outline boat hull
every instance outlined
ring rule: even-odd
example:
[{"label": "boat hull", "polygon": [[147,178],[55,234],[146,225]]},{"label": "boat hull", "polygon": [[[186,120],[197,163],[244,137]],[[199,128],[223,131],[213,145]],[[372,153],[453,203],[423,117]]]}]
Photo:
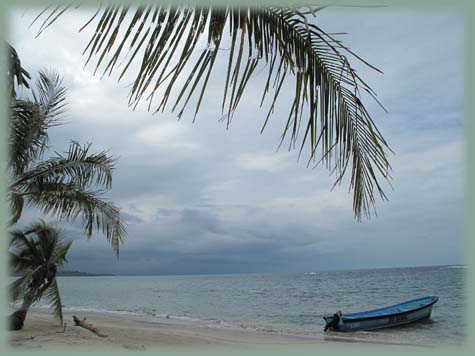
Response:
[{"label": "boat hull", "polygon": [[[438,298],[434,298],[425,305],[409,310],[404,311],[397,313],[391,313],[379,315],[371,315],[371,312],[362,313],[350,314],[352,317],[346,317],[343,315],[339,323],[337,328],[332,330],[346,332],[387,328],[415,322],[425,319],[430,318],[434,304],[437,302]],[[328,325],[331,324],[333,317],[324,317]],[[365,316],[365,314],[370,314],[370,316]],[[361,318],[357,316],[361,314]]]}]

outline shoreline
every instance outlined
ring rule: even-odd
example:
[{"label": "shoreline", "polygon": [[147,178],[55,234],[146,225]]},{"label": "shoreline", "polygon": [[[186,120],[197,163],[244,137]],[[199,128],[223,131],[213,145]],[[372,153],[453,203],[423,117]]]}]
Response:
[{"label": "shoreline", "polygon": [[[353,343],[357,343],[369,345],[392,345],[418,347],[422,345],[388,342],[330,334],[307,335],[260,331],[256,330],[218,328],[177,323],[140,321],[124,315],[106,315],[97,313],[64,311],[65,329],[51,314],[35,311],[30,311],[27,316],[23,330],[8,332],[9,344],[14,347],[38,348],[62,346],[79,346],[83,345],[92,346],[113,346],[131,349],[143,349],[154,346],[254,346],[298,346],[311,346],[337,344],[343,345]],[[100,337],[88,330],[74,325],[72,318],[73,314],[81,319],[86,317],[86,322],[91,324],[108,337]]]}]

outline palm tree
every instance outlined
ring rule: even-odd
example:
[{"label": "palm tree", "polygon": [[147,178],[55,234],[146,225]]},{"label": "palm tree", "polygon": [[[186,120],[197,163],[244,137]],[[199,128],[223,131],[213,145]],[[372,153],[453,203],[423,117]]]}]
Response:
[{"label": "palm tree", "polygon": [[62,305],[56,275],[58,268],[67,262],[66,255],[73,241],[63,241],[60,231],[40,220],[22,230],[18,229],[11,232],[10,251],[10,264],[13,273],[22,275],[18,279],[11,283],[10,288],[11,297],[13,301],[22,301],[21,307],[10,316],[10,329],[17,330],[22,329],[29,307],[45,295],[49,299],[55,315],[63,323]]},{"label": "palm tree", "polygon": [[12,100],[16,97],[15,86],[15,78],[16,80],[16,85],[25,87],[29,89],[29,84],[27,79],[31,79],[30,74],[26,70],[26,69],[22,67],[20,59],[15,49],[9,44],[7,44],[9,51],[9,59],[8,74],[7,72],[8,78],[8,88],[10,93],[10,97]]},{"label": "palm tree", "polygon": [[[350,64],[348,56],[380,72],[342,44],[337,35],[327,33],[318,26],[316,15],[323,7],[304,8],[259,6],[252,7],[213,7],[151,5],[132,8],[125,4],[101,7],[80,30],[95,23],[95,31],[84,51],[88,62],[95,60],[95,73],[100,70],[103,75],[109,75],[120,66],[119,81],[127,72],[135,71],[128,104],[134,108],[143,100],[148,100],[148,110],[161,111],[172,102],[172,110],[178,110],[179,118],[190,103],[195,102],[194,117],[198,112],[219,52],[225,51],[229,53],[221,107],[224,119],[230,124],[234,113],[251,78],[260,72],[259,65],[266,66],[268,70],[262,93],[261,107],[269,95],[268,112],[263,124],[263,130],[276,107],[276,102],[285,83],[289,83],[296,88],[281,139],[281,144],[289,137],[289,149],[294,148],[299,140],[300,155],[306,145],[309,150],[308,164],[322,162],[336,177],[335,185],[341,183],[346,172],[351,170],[350,187],[353,191],[353,210],[358,221],[363,214],[369,217],[371,208],[375,206],[375,192],[383,199],[387,199],[379,182],[382,176],[389,184],[389,164],[386,152],[389,148],[363,103],[362,94],[369,95],[378,103],[375,94]],[[56,21],[71,5],[46,8],[35,20],[41,19],[38,35]],[[184,83],[173,98],[171,94],[177,83]]]},{"label": "palm tree", "polygon": [[[72,221],[80,217],[89,238],[92,234],[94,227],[103,231],[117,253],[125,233],[118,208],[111,203],[102,199],[102,194],[111,187],[114,159],[105,152],[90,153],[90,144],[82,146],[78,143],[73,141],[65,155],[57,153],[47,159],[43,159],[49,143],[48,128],[60,124],[59,117],[64,112],[66,90],[62,85],[60,77],[57,73],[40,72],[36,85],[36,91],[32,91],[33,99],[18,99],[15,89],[15,78],[17,85],[29,88],[30,75],[22,66],[15,49],[10,46],[10,65],[8,73],[11,96],[10,106],[11,112],[9,147],[10,151],[9,172],[11,183],[8,190],[12,214],[10,225],[17,223],[21,216],[24,204],[37,207],[41,212]],[[66,255],[72,243],[61,240],[60,231],[40,220],[23,230],[17,229],[11,232],[12,237],[10,245],[10,267],[15,275],[22,275],[9,286],[13,302],[22,300],[21,307],[10,316],[10,328],[15,330],[22,329],[29,306],[44,295],[49,299],[55,314],[63,323],[62,306],[56,279],[56,271],[66,260]],[[91,189],[96,186],[103,189]]]},{"label": "palm tree", "polygon": [[[32,100],[13,97],[11,103],[11,126],[9,144],[10,153],[9,170],[11,182],[8,191],[12,215],[11,224],[16,223],[21,216],[24,205],[29,205],[37,208],[43,213],[73,222],[79,218],[88,237],[92,236],[94,228],[102,231],[117,253],[125,235],[125,229],[120,217],[119,209],[112,203],[103,199],[103,193],[111,188],[113,168],[115,160],[104,151],[97,153],[90,152],[90,144],[81,146],[79,143],[72,141],[66,154],[58,153],[44,160],[49,141],[48,128],[60,124],[58,117],[64,112],[66,91],[58,74],[40,71]],[[22,70],[10,73],[12,78],[22,74]]]}]

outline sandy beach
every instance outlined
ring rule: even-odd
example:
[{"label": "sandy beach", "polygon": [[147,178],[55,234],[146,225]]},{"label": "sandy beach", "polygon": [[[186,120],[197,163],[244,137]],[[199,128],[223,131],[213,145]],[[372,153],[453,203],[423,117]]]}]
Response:
[{"label": "sandy beach", "polygon": [[23,331],[10,331],[10,345],[15,346],[42,347],[48,345],[115,345],[133,349],[139,349],[149,345],[214,345],[259,344],[308,344],[319,343],[323,341],[313,337],[282,335],[274,335],[270,333],[251,332],[232,330],[222,330],[215,328],[199,328],[194,326],[151,323],[133,320],[124,317],[108,316],[93,314],[78,314],[81,318],[86,317],[86,322],[91,324],[108,337],[100,337],[88,330],[74,325],[71,314],[65,314],[66,329],[49,315],[40,313],[31,313],[27,317]]},{"label": "sandy beach", "polygon": [[382,343],[366,340],[351,339],[336,335],[294,335],[262,331],[234,330],[171,324],[139,321],[124,317],[112,316],[89,313],[77,314],[81,318],[86,317],[86,322],[92,325],[107,337],[100,337],[88,330],[73,324],[72,313],[65,313],[66,328],[62,327],[51,315],[35,312],[28,314],[23,330],[9,332],[10,345],[14,347],[39,348],[45,348],[75,345],[82,346],[115,346],[130,349],[145,349],[150,346],[159,345],[163,346],[167,345],[171,346],[175,345],[188,346],[196,345],[207,346],[258,346],[293,345],[308,346],[335,343],[362,342],[375,345]]}]

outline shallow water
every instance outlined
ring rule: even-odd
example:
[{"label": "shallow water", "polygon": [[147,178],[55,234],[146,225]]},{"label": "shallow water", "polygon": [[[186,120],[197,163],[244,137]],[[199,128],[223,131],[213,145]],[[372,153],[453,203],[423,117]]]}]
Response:
[{"label": "shallow water", "polygon": [[103,277],[58,277],[63,301],[67,309],[124,314],[132,318],[154,322],[169,321],[222,328],[231,328],[321,336],[324,323],[322,316],[340,309],[345,313],[361,311],[386,306],[419,297],[436,294],[441,297],[435,306],[430,320],[401,327],[367,332],[345,333],[345,337],[378,341],[427,345],[462,344],[465,336],[464,268],[451,266],[433,267],[403,268],[281,274],[205,275],[181,276],[125,276]]}]

